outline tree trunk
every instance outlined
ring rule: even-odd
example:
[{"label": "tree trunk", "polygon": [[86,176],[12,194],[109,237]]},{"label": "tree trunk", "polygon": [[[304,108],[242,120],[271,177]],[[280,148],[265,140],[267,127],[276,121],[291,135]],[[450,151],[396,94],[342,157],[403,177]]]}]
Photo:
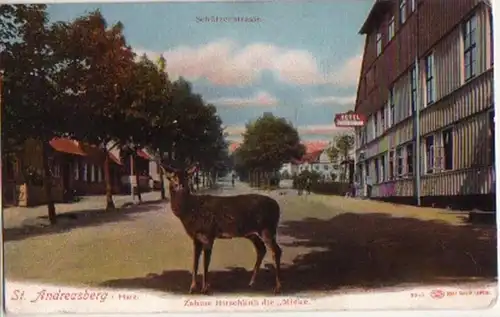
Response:
[{"label": "tree trunk", "polygon": [[106,211],[110,211],[115,209],[115,205],[113,200],[113,196],[111,182],[110,163],[110,159],[108,151],[105,150],[104,172],[104,176],[106,187]]},{"label": "tree trunk", "polygon": [[160,164],[158,164],[159,175],[160,179],[160,188],[161,200],[166,200],[165,186],[164,177],[163,169],[161,167],[160,169]]},{"label": "tree trunk", "polygon": [[135,178],[136,186],[136,194],[138,198],[139,203],[143,202],[142,201],[142,198],[141,193],[139,179],[139,173],[137,167],[137,156],[138,155],[134,154],[132,156],[133,161]]},{"label": "tree trunk", "polygon": [[48,160],[49,154],[49,143],[43,140],[42,151],[42,155],[44,175],[44,181],[43,183],[46,199],[48,211],[48,217],[51,225],[56,225],[57,221],[55,206],[52,196],[52,175]]},{"label": "tree trunk", "polygon": [[196,187],[196,191],[199,191],[200,179],[199,171],[196,171],[195,178]]}]

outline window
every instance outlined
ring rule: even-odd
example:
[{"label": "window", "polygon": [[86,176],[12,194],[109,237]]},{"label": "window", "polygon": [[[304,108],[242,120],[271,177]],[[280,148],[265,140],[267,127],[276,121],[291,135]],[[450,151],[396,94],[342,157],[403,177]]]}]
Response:
[{"label": "window", "polygon": [[411,92],[410,105],[411,109],[410,110],[410,114],[414,114],[417,109],[417,65],[416,65],[411,69],[410,74],[410,84]]},{"label": "window", "polygon": [[426,95],[427,105],[428,105],[434,102],[435,96],[435,90],[434,69],[434,56],[435,55],[431,54],[426,57],[425,61],[426,83]]},{"label": "window", "polygon": [[324,166],[324,170],[327,171],[329,170],[329,166],[325,164]]},{"label": "window", "polygon": [[443,147],[444,155],[444,170],[452,170],[453,168],[453,130],[452,128],[448,128],[442,132]]},{"label": "window", "polygon": [[396,150],[396,164],[397,172],[396,176],[400,178],[403,174],[403,164],[404,162],[403,149],[404,148],[400,147]]},{"label": "window", "polygon": [[388,178],[389,180],[393,180],[395,177],[395,171],[394,167],[395,153],[394,151],[390,151],[389,154],[389,173]]},{"label": "window", "polygon": [[489,14],[490,20],[490,58],[491,64],[493,67],[494,61],[494,44],[493,25],[493,16],[492,11],[491,9]]},{"label": "window", "polygon": [[384,182],[386,179],[386,171],[385,169],[387,161],[387,155],[385,154],[383,154],[380,159],[380,182]]},{"label": "window", "polygon": [[473,15],[464,23],[463,28],[464,50],[464,75],[466,81],[470,79],[476,75],[477,69],[477,57],[476,36],[476,32],[477,26],[476,17],[477,16]]},{"label": "window", "polygon": [[400,24],[404,24],[406,21],[407,5],[406,0],[400,0],[399,7],[399,18]]},{"label": "window", "polygon": [[406,146],[406,167],[407,167],[406,171],[409,176],[412,176],[413,174],[413,156],[414,150],[413,152],[414,143],[411,143]]},{"label": "window", "polygon": [[380,111],[380,115],[381,129],[381,133],[384,133],[386,129],[386,124],[385,126],[386,120],[386,115],[385,117],[386,107],[383,107]]},{"label": "window", "polygon": [[374,128],[374,137],[376,138],[378,135],[378,114],[376,111],[373,116]]},{"label": "window", "polygon": [[490,163],[491,165],[495,165],[495,125],[494,120],[495,122],[494,115],[494,111],[490,111],[489,114],[489,141]]},{"label": "window", "polygon": [[79,162],[75,160],[73,166],[73,174],[74,180],[79,180],[79,172],[80,174],[79,166]]},{"label": "window", "polygon": [[379,163],[380,159],[379,158],[375,158],[374,160],[375,172],[375,176],[374,183],[379,183],[380,177],[380,167]]},{"label": "window", "polygon": [[410,0],[411,2],[411,12],[414,12],[416,8],[417,3],[415,2],[418,0]]},{"label": "window", "polygon": [[54,163],[53,166],[53,171],[52,175],[53,177],[57,177],[57,178],[61,176],[61,172],[60,165],[58,163]]},{"label": "window", "polygon": [[103,181],[103,176],[102,167],[98,167],[97,181],[99,182],[99,183]]},{"label": "window", "polygon": [[395,33],[395,18],[396,17],[392,16],[389,22],[388,32],[389,40],[390,40],[394,37]]},{"label": "window", "polygon": [[87,163],[84,163],[83,166],[83,181],[85,181],[85,183],[88,179],[88,167]]},{"label": "window", "polygon": [[434,167],[434,136],[432,135],[427,137],[426,137],[425,141],[426,153],[425,151],[426,157],[426,173],[429,174],[433,173]]},{"label": "window", "polygon": [[377,56],[379,56],[381,54],[382,50],[382,35],[379,31],[376,36],[376,44]]},{"label": "window", "polygon": [[392,88],[389,93],[389,121],[389,127],[391,127],[395,122],[395,113],[394,94],[394,88]]},{"label": "window", "polygon": [[90,173],[90,182],[95,182],[95,168],[94,164],[91,164]]}]

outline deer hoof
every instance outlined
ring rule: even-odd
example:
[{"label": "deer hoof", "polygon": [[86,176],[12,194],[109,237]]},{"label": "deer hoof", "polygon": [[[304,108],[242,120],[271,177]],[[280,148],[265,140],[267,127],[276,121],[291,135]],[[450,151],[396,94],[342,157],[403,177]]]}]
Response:
[{"label": "deer hoof", "polygon": [[189,294],[192,294],[196,292],[197,286],[196,284],[191,284],[189,291]]},{"label": "deer hoof", "polygon": [[210,290],[210,286],[209,284],[205,284],[202,288],[201,293],[206,295],[207,294],[208,294]]},{"label": "deer hoof", "polygon": [[274,291],[274,294],[280,294],[281,292],[281,285],[277,286],[276,286],[273,291]]}]

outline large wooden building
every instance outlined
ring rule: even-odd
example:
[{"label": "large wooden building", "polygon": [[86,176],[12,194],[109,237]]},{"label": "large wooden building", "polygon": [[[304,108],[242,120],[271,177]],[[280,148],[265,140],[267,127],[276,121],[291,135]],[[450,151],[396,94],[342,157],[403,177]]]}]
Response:
[{"label": "large wooden building", "polygon": [[366,39],[355,110],[367,116],[367,122],[364,127],[356,128],[356,155],[358,179],[365,195],[370,187],[371,198],[406,203],[416,203],[418,196],[421,204],[464,209],[480,208],[490,210],[495,207],[493,83],[493,42],[492,13],[490,1],[470,0],[378,0],[374,4],[360,32]]}]

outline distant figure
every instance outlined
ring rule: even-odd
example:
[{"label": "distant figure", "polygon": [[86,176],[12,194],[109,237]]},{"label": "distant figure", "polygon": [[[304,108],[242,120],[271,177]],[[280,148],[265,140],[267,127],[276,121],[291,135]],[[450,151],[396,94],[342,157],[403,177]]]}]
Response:
[{"label": "distant figure", "polygon": [[200,177],[199,176],[197,172],[195,176],[196,190],[199,190],[200,181]]},{"label": "distant figure", "polygon": [[372,188],[372,178],[370,176],[366,176],[366,190],[367,190],[366,194],[367,198],[371,198]]},{"label": "distant figure", "polygon": [[234,173],[232,175],[232,181],[231,179],[232,185],[232,187],[235,187],[235,177],[236,177]]},{"label": "distant figure", "polygon": [[310,195],[311,194],[312,180],[310,176],[309,175],[306,179],[306,182],[305,187],[308,195]]}]

